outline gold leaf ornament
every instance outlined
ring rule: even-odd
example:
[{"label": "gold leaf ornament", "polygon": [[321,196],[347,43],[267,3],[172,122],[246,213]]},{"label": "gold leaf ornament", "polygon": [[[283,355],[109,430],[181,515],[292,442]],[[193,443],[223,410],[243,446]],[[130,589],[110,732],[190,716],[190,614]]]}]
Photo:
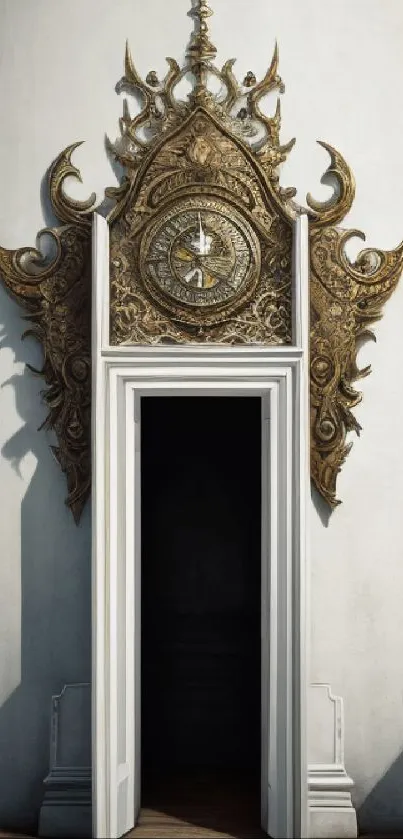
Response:
[{"label": "gold leaf ornament", "polygon": [[[105,190],[114,205],[108,217],[110,228],[110,336],[113,345],[143,345],[201,343],[213,344],[290,345],[292,341],[292,225],[297,214],[306,211],[294,202],[295,188],[279,186],[279,167],[293,148],[294,139],[282,144],[280,98],[273,115],[268,115],[259,107],[263,97],[272,91],[285,92],[278,70],[279,55],[276,43],[270,67],[260,81],[251,69],[240,84],[234,72],[235,59],[228,59],[220,70],[215,64],[216,50],[207,27],[212,11],[204,0],[192,9],[196,24],[183,68],[171,57],[163,80],[151,69],[143,81],[136,69],[128,45],[119,90],[141,95],[142,109],[132,118],[126,102],[120,122],[120,138],[108,148],[125,170],[121,185]],[[78,521],[90,492],[91,381],[90,346],[91,296],[91,220],[95,205],[95,194],[83,202],[70,198],[65,187],[66,178],[82,179],[71,158],[79,143],[73,143],[60,154],[49,171],[49,197],[60,226],[40,232],[37,248],[0,249],[0,275],[8,291],[26,310],[31,329],[43,347],[44,398],[49,410],[45,426],[55,430],[58,442],[53,451],[68,480],[67,504]],[[391,252],[367,247],[352,261],[346,253],[346,242],[357,233],[337,227],[352,206],[355,190],[353,174],[338,151],[323,141],[331,162],[322,179],[334,187],[332,198],[322,203],[307,195],[311,259],[310,312],[311,477],[330,508],[337,504],[337,476],[350,449],[346,434],[361,429],[352,411],[362,397],[354,388],[355,381],[370,371],[357,369],[358,343],[371,334],[369,327],[381,317],[382,309],[395,288],[403,266],[403,244]],[[169,228],[172,240],[170,274],[163,259],[153,281],[153,260],[163,235]],[[177,97],[179,82],[190,73],[195,83],[187,99]],[[39,248],[42,235],[51,237],[54,254],[45,259]],[[189,223],[184,231],[171,209],[177,205]],[[211,76],[220,82],[218,94],[209,89]],[[233,265],[243,261],[243,269],[237,273]],[[204,246],[194,251],[195,240]]]}]

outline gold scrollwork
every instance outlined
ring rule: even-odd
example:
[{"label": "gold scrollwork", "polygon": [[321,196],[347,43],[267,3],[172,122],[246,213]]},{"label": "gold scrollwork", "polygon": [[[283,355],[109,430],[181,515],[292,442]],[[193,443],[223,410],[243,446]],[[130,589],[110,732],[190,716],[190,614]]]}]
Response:
[{"label": "gold scrollwork", "polygon": [[47,261],[37,248],[24,248],[14,251],[0,248],[0,274],[9,292],[28,312],[26,318],[32,325],[24,334],[34,335],[43,347],[43,364],[41,370],[33,370],[44,378],[46,386],[43,396],[49,412],[43,427],[54,429],[59,444],[51,447],[67,479],[68,493],[66,502],[78,523],[90,490],[91,369],[90,348],[91,295],[91,213],[94,197],[83,203],[68,198],[63,189],[65,177],[79,174],[69,161],[76,144],[62,152],[51,168],[49,176],[49,192],[54,211],[65,224],[57,229],[45,229],[38,234],[38,244],[44,236],[50,237],[54,246],[54,253]]},{"label": "gold scrollwork", "polygon": [[390,252],[369,248],[362,250],[352,262],[346,252],[346,244],[352,237],[366,238],[361,231],[344,229],[334,226],[342,221],[352,205],[355,193],[355,183],[351,170],[339,152],[322,141],[332,160],[322,179],[324,183],[334,183],[334,192],[329,201],[320,204],[308,194],[307,202],[312,211],[310,223],[310,309],[311,315],[310,352],[311,476],[318,491],[332,508],[340,503],[336,496],[337,477],[352,445],[347,442],[347,434],[352,431],[359,434],[362,429],[351,410],[361,402],[361,394],[354,389],[354,382],[370,373],[370,367],[359,370],[357,363],[358,345],[367,338],[375,337],[368,327],[381,318],[383,306],[395,288],[403,267],[403,243]]},{"label": "gold scrollwork", "polygon": [[[139,114],[132,118],[126,103],[120,123],[121,137],[108,148],[126,171],[120,186],[106,189],[106,197],[115,203],[108,217],[111,233],[111,341],[115,344],[175,342],[290,344],[291,340],[292,305],[291,291],[292,219],[303,210],[294,203],[295,189],[280,187],[278,169],[295,142],[280,143],[280,99],[273,115],[268,117],[260,108],[261,99],[271,91],[285,92],[278,70],[278,50],[276,45],[269,69],[259,82],[251,70],[240,84],[234,73],[234,58],[226,62],[220,71],[214,64],[216,49],[210,39],[207,22],[212,12],[204,0],[194,10],[196,24],[183,69],[173,58],[167,58],[168,72],[162,80],[151,70],[144,81],[138,74],[127,46],[121,89],[140,95],[144,104]],[[382,307],[394,290],[403,266],[403,244],[391,252],[365,248],[353,262],[346,255],[347,240],[362,233],[337,228],[354,202],[354,178],[342,156],[331,145],[320,143],[330,154],[330,165],[322,180],[335,186],[331,200],[321,203],[307,196],[310,231],[311,277],[310,288],[311,474],[316,487],[331,507],[336,506],[336,478],[348,453],[347,433],[361,430],[352,410],[362,398],[352,385],[371,370],[357,368],[357,343],[370,334],[369,326],[381,317]],[[69,506],[77,522],[90,491],[90,426],[91,398],[90,329],[91,299],[91,216],[96,204],[94,195],[84,202],[71,199],[64,190],[65,178],[81,176],[70,160],[78,142],[61,153],[51,168],[49,178],[50,201],[61,226],[40,232],[52,239],[54,254],[45,260],[39,249],[24,248],[14,251],[0,248],[0,274],[9,292],[26,308],[30,330],[42,343],[44,359],[40,372],[47,386],[43,396],[50,410],[45,425],[55,430],[59,442],[53,451],[67,477]],[[143,233],[165,205],[189,195],[205,195],[241,213],[254,230],[259,242],[260,277],[252,298],[246,296],[242,306],[220,322],[186,324],[149,296],[141,277],[140,254]],[[190,72],[196,82],[187,100],[176,98],[179,82]],[[213,75],[222,84],[219,93],[212,93],[208,82]]]}]

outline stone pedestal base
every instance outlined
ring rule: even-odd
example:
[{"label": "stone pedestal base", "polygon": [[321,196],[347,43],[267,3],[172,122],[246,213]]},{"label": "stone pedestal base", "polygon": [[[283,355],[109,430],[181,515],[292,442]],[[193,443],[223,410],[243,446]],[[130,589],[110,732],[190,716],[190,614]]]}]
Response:
[{"label": "stone pedestal base", "polygon": [[355,839],[357,835],[357,824],[356,813],[351,800],[351,790],[354,785],[352,780],[347,774],[343,766],[330,765],[309,766],[309,789],[310,839]]},{"label": "stone pedestal base", "polygon": [[65,685],[62,694],[52,697],[50,771],[44,782],[45,792],[39,819],[39,837],[79,838],[92,837],[92,812],[91,747],[91,715],[90,684]]},{"label": "stone pedestal base", "polygon": [[39,826],[39,837],[92,837],[92,831],[91,773],[82,773],[78,770],[73,769],[69,771],[51,772],[44,782],[46,787],[44,798],[40,813]]},{"label": "stone pedestal base", "polygon": [[343,705],[341,698],[333,696],[329,684],[315,684],[310,687],[309,724],[310,735],[309,740],[308,794],[309,816],[309,839],[355,839],[357,835],[357,825],[356,812],[352,804],[351,793],[354,783],[345,770],[344,761],[344,728]]}]

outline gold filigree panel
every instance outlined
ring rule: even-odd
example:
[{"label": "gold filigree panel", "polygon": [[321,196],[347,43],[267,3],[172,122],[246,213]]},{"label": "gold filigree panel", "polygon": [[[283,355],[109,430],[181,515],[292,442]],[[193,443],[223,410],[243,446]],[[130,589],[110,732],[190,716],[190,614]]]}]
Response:
[{"label": "gold filigree panel", "polygon": [[370,373],[370,367],[359,370],[357,363],[357,353],[360,341],[373,336],[368,326],[381,318],[383,306],[395,288],[403,266],[403,244],[391,252],[367,249],[361,251],[355,262],[350,262],[345,252],[346,241],[358,233],[327,226],[317,228],[311,227],[311,360],[310,364],[311,390],[311,474],[316,487],[332,508],[341,502],[335,497],[337,476],[353,444],[346,442],[347,432],[354,431],[359,435],[361,428],[351,410],[361,401],[361,394],[354,389],[354,382]]},{"label": "gold filigree panel", "polygon": [[51,237],[54,248],[54,257],[46,261],[39,250],[25,247],[15,251],[0,248],[0,275],[10,293],[28,312],[26,318],[32,325],[23,335],[32,335],[40,341],[43,349],[43,367],[33,371],[42,376],[46,386],[42,396],[50,411],[43,427],[54,429],[58,442],[52,449],[67,479],[68,495],[66,501],[77,523],[90,492],[91,474],[91,360],[90,356],[91,292],[91,218],[88,211],[93,201],[83,204],[66,199],[61,185],[68,174],[78,175],[77,171],[70,163],[70,155],[75,146],[68,149],[57,159],[50,172],[50,194],[53,207],[65,224],[61,228],[44,230],[38,235]]},{"label": "gold filigree panel", "polygon": [[[263,174],[249,159],[249,152],[217,125],[211,115],[198,107],[184,127],[164,142],[126,197],[118,217],[111,221],[111,344],[143,344],[203,342],[237,344],[241,343],[282,344],[291,343],[291,315],[292,232],[290,220],[267,189]],[[156,303],[146,286],[141,261],[144,240],[150,227],[164,217],[165,208],[180,207],[186,201],[228,216],[228,222],[241,214],[253,229],[258,241],[251,249],[254,261],[259,261],[258,282],[253,294],[237,306],[238,311],[224,318],[218,306],[191,319],[179,304],[171,310],[160,295]]]},{"label": "gold filigree panel", "polygon": [[[260,99],[271,91],[285,92],[279,73],[277,46],[270,67],[260,82],[250,70],[241,84],[233,74],[234,60],[227,61],[220,70],[214,63],[216,52],[206,24],[211,12],[204,0],[194,10],[196,25],[183,69],[170,57],[163,81],[152,70],[143,81],[138,75],[127,48],[124,75],[119,87],[141,96],[144,107],[133,119],[125,103],[120,138],[109,149],[126,170],[120,187],[105,190],[114,205],[109,217],[111,236],[111,340],[113,344],[204,343],[290,344],[291,340],[291,225],[296,213],[305,211],[294,203],[295,189],[280,187],[278,169],[295,143],[280,144],[280,100],[272,117],[261,112]],[[310,230],[311,276],[310,286],[311,476],[319,492],[330,506],[336,506],[336,478],[350,449],[346,434],[361,431],[352,411],[361,398],[353,383],[371,371],[357,369],[358,342],[372,334],[367,327],[380,318],[382,307],[394,290],[403,266],[403,245],[390,252],[366,248],[351,262],[344,249],[349,237],[363,234],[338,228],[354,200],[354,178],[338,151],[323,143],[332,160],[324,178],[337,182],[332,199],[322,205],[307,195]],[[55,256],[46,260],[37,249],[27,248],[11,251],[0,247],[0,275],[11,294],[26,308],[31,333],[43,344],[44,362],[40,374],[47,385],[43,396],[50,410],[45,426],[55,430],[59,444],[53,449],[68,481],[68,504],[77,522],[90,491],[91,369],[90,365],[91,253],[91,218],[96,196],[83,203],[70,199],[64,191],[64,180],[70,175],[81,177],[70,161],[77,143],[63,151],[50,170],[49,184],[50,200],[61,227],[41,232],[52,238]],[[158,243],[157,231],[169,208],[183,204],[183,200],[197,202],[184,209],[200,216],[200,237],[209,240],[212,212],[238,221],[239,246],[231,249],[229,224],[223,221],[220,249],[206,265],[215,265],[217,276],[208,267],[205,289],[173,291],[179,301],[177,310],[165,294],[164,283],[172,282],[163,271],[157,291],[145,276],[149,241]],[[232,272],[233,294],[219,291],[218,275],[235,255],[245,260],[245,272]],[[177,85],[190,72],[195,86],[186,101],[176,98]],[[222,84],[217,95],[208,88],[212,75]],[[197,280],[203,273],[199,259],[190,270]],[[186,315],[192,295],[192,315]],[[180,268],[177,289],[185,271]]]},{"label": "gold filigree panel", "polygon": [[346,252],[346,242],[355,237],[365,241],[365,235],[359,230],[345,230],[336,226],[342,221],[350,209],[355,198],[355,181],[351,171],[341,155],[331,146],[322,142],[330,157],[330,165],[321,180],[335,185],[333,197],[325,203],[316,202],[309,194],[307,200],[310,212],[310,410],[311,434],[311,477],[318,491],[332,509],[340,503],[336,495],[337,477],[353,443],[347,441],[347,434],[353,430],[358,435],[362,429],[351,411],[363,398],[354,388],[354,382],[372,372],[370,367],[359,370],[357,363],[357,355],[360,344],[366,339],[375,337],[368,327],[381,318],[383,306],[394,291],[403,268],[403,242],[393,251],[367,248],[360,252],[355,261],[351,261]]}]

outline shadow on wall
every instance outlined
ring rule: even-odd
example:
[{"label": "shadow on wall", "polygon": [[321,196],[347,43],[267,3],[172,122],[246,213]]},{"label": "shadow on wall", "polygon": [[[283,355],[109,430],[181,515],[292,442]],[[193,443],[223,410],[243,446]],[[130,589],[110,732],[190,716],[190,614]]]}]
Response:
[{"label": "shadow on wall", "polygon": [[403,836],[403,754],[402,752],[371,791],[360,808],[357,814],[360,835]]},{"label": "shadow on wall", "polygon": [[[23,374],[13,376],[5,385],[14,386],[17,411],[24,424],[3,446],[0,457],[7,458],[18,475],[21,461],[28,452],[33,452],[37,461],[36,469],[21,505],[21,681],[0,709],[0,829],[35,831],[44,790],[43,780],[49,769],[49,743],[51,696],[60,692],[66,682],[90,681],[91,640],[90,521],[89,504],[78,529],[64,503],[66,492],[65,480],[49,448],[50,435],[36,430],[45,413],[39,398],[43,382],[26,369]],[[8,347],[14,351],[16,362],[37,360],[31,340],[21,343],[21,335],[25,328],[21,311],[9,297],[0,283],[0,309],[3,331],[0,348]],[[5,592],[5,607],[13,610],[13,603],[9,603]],[[11,655],[20,655],[20,650],[13,650]],[[1,553],[8,547],[3,544]]]},{"label": "shadow on wall", "polygon": [[324,499],[320,494],[311,481],[311,497],[312,503],[315,508],[318,515],[324,527],[328,527],[331,516],[333,511]]}]

